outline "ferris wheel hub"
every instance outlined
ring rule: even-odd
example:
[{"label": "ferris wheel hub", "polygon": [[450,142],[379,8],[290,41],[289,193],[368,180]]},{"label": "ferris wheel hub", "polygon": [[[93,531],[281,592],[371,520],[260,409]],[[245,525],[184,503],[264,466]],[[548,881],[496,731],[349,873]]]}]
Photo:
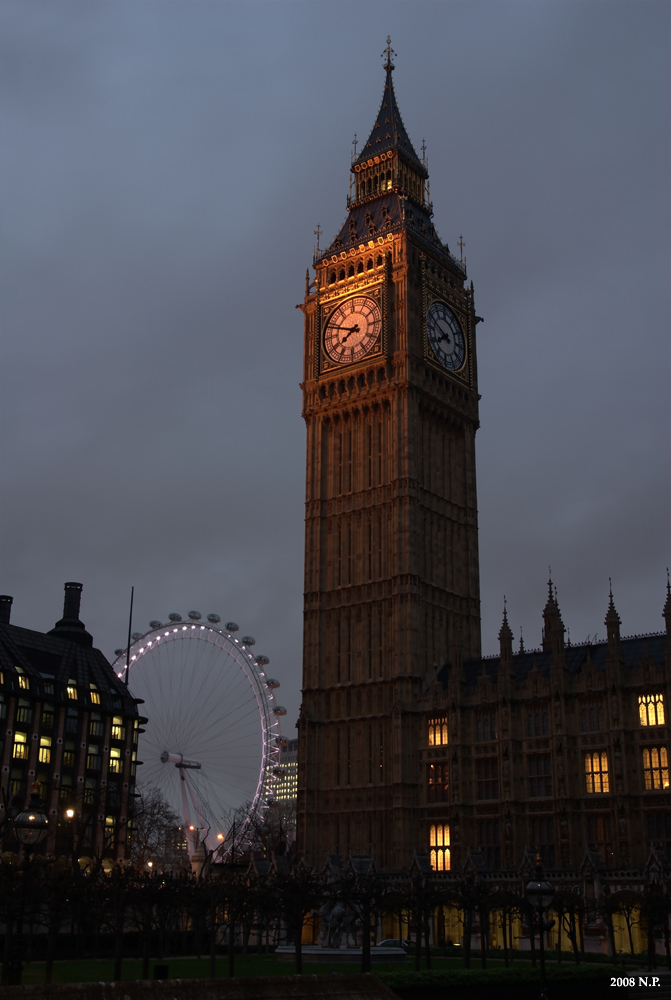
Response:
[{"label": "ferris wheel hub", "polygon": [[160,758],[163,763],[174,763],[176,767],[180,768],[195,769],[201,769],[201,763],[197,761],[184,758],[182,754],[169,753],[166,749],[161,753]]}]

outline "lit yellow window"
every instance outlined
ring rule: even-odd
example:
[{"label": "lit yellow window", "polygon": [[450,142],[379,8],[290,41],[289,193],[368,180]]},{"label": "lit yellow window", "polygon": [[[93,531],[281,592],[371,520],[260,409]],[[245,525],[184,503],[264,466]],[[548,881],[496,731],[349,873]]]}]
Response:
[{"label": "lit yellow window", "polygon": [[18,680],[19,688],[27,690],[30,686],[29,678],[17,667]]},{"label": "lit yellow window", "polygon": [[123,725],[123,718],[119,716],[114,716],[113,718],[111,730],[111,738],[121,740],[125,738],[125,731]]},{"label": "lit yellow window", "polygon": [[605,751],[587,752],[584,757],[586,788],[587,793],[605,793],[609,792],[608,758]]},{"label": "lit yellow window", "polygon": [[639,718],[641,726],[656,726],[665,724],[664,705],[664,699],[662,694],[657,694],[643,695],[638,697],[639,709]]},{"label": "lit yellow window", "polygon": [[67,690],[67,697],[73,700],[77,700],[77,690],[76,683],[73,679],[69,679],[66,690]]},{"label": "lit yellow window", "polygon": [[668,756],[666,747],[656,747],[642,750],[644,778],[646,790],[661,789],[665,789],[669,788]]},{"label": "lit yellow window", "polygon": [[448,825],[440,824],[436,825],[432,824],[430,827],[430,861],[432,869],[438,871],[446,871],[450,870],[450,831]]},{"label": "lit yellow window", "polygon": [[435,718],[429,720],[428,727],[428,745],[433,746],[448,745],[448,733],[447,718]]},{"label": "lit yellow window", "polygon": [[13,758],[18,759],[26,759],[28,756],[28,738],[26,734],[17,732],[14,735]]},{"label": "lit yellow window", "polygon": [[92,704],[100,705],[101,701],[99,692],[95,684],[90,684],[90,699]]},{"label": "lit yellow window", "polygon": [[109,770],[113,773],[120,773],[121,769],[121,750],[113,748],[110,751]]},{"label": "lit yellow window", "polygon": [[39,763],[50,763],[51,759],[51,747],[52,741],[50,737],[44,736],[40,737],[39,758]]}]

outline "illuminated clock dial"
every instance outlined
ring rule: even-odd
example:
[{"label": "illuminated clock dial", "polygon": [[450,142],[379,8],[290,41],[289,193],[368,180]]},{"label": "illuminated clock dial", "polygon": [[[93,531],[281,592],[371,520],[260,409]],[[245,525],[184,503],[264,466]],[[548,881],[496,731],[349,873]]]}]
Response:
[{"label": "illuminated clock dial", "polygon": [[458,319],[450,308],[443,301],[434,301],[429,308],[427,314],[427,332],[429,343],[436,358],[442,366],[449,370],[456,371],[463,367],[466,351],[464,337]]},{"label": "illuminated clock dial", "polygon": [[336,309],[327,322],[324,340],[325,350],[331,359],[340,364],[348,364],[360,360],[371,350],[380,335],[381,327],[381,311],[376,301],[367,297],[355,297],[344,302]]}]

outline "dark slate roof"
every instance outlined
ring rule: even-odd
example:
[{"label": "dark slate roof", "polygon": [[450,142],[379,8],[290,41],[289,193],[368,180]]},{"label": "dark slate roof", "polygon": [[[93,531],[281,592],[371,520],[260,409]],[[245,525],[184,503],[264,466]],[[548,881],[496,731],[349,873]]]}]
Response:
[{"label": "dark slate roof", "polygon": [[[101,709],[110,711],[122,709],[126,715],[137,715],[137,708],[133,699],[100,650],[53,635],[38,632],[9,624],[1,624],[0,629],[0,668],[5,676],[5,684],[12,684],[16,693],[19,689],[15,679],[17,665],[31,678],[31,694],[43,696],[43,684],[46,680],[64,688],[70,679],[74,679],[83,691],[88,691],[90,683],[94,683],[101,694]],[[53,699],[53,695],[44,695],[48,699]]]},{"label": "dark slate roof", "polygon": [[423,176],[428,176],[412,145],[402,120],[395,96],[392,78],[393,66],[387,65],[385,84],[381,105],[376,120],[369,137],[355,163],[362,163],[372,156],[395,149],[403,153]]},{"label": "dark slate roof", "polygon": [[[657,664],[664,665],[666,637],[663,633],[621,639],[621,648],[625,670],[633,670],[642,658],[649,656]],[[569,674],[578,674],[586,665],[590,665],[598,671],[605,671],[608,648],[607,642],[565,646],[565,656]],[[513,655],[516,680],[523,681],[535,666],[542,676],[548,676],[550,672],[551,652],[542,650],[532,650]],[[501,657],[489,657],[481,659],[464,662],[464,678],[466,683],[474,685],[483,674],[496,683]],[[442,684],[446,687],[449,667],[445,666],[439,673],[438,677]]]}]

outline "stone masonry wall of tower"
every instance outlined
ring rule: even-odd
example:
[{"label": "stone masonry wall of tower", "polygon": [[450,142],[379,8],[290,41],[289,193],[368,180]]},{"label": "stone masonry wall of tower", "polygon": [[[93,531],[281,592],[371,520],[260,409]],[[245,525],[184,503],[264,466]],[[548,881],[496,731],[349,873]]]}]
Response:
[{"label": "stone masonry wall of tower", "polygon": [[315,281],[307,280],[304,310],[303,414],[307,425],[306,515],[303,698],[299,728],[298,850],[320,866],[329,854],[372,851],[380,868],[407,865],[415,851],[427,851],[421,796],[425,721],[422,694],[441,668],[480,657],[479,584],[474,436],[478,425],[474,295],[462,263],[453,256],[434,230],[425,163],[417,157],[398,113],[388,59],[382,103],[370,137],[352,168],[355,192],[343,228],[330,245],[315,256]]}]

